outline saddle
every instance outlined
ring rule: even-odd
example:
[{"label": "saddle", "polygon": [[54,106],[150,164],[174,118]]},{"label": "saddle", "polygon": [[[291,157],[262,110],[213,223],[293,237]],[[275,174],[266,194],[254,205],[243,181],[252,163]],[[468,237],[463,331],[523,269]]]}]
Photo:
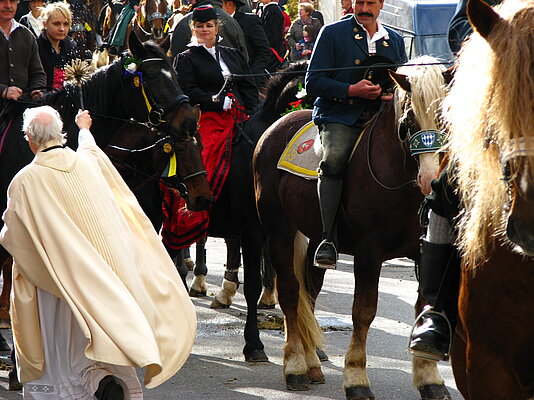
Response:
[{"label": "saddle", "polygon": [[[323,150],[320,139],[317,125],[310,121],[298,130],[291,139],[282,153],[277,164],[278,169],[283,170],[300,177],[311,180],[318,180],[318,168],[323,156]],[[368,128],[370,124],[368,122],[366,126],[360,133],[352,151],[351,159],[364,133]]]}]

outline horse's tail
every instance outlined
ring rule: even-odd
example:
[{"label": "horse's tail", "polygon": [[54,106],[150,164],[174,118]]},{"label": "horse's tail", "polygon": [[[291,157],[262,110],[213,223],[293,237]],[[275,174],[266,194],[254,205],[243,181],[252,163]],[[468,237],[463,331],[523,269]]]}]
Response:
[{"label": "horse's tail", "polygon": [[306,237],[298,230],[294,240],[294,259],[293,257],[294,272],[299,285],[299,296],[297,314],[297,325],[305,352],[314,351],[318,348],[322,348],[325,339],[324,334],[316,318],[315,317],[311,299],[306,289],[305,276],[307,257],[308,242]]}]

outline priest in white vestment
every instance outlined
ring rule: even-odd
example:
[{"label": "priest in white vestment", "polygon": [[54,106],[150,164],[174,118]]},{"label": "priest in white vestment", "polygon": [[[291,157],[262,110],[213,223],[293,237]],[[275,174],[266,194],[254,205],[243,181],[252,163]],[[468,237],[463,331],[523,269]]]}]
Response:
[{"label": "priest in white vestment", "polygon": [[134,367],[144,368],[144,383],[147,388],[155,387],[171,377],[180,369],[190,353],[196,332],[196,317],[194,307],[173,264],[154,229],[135,198],[105,154],[98,148],[90,132],[91,119],[87,110],[78,114],[75,121],[80,129],[77,152],[65,147],[61,120],[57,112],[47,106],[27,110],[24,115],[24,131],[36,158],[15,176],[8,189],[8,206],[3,216],[5,224],[0,234],[0,242],[13,256],[13,289],[11,303],[13,333],[19,379],[23,383],[24,399],[45,400],[79,399],[84,400],[131,400],[144,398]]}]

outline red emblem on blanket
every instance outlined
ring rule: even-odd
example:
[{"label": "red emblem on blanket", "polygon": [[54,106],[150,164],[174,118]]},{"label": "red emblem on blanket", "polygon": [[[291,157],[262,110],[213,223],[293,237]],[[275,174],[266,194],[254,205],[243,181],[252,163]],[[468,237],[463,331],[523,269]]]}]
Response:
[{"label": "red emblem on blanket", "polygon": [[312,147],[314,143],[314,139],[311,139],[304,142],[298,147],[297,152],[299,154],[301,154],[307,151]]}]

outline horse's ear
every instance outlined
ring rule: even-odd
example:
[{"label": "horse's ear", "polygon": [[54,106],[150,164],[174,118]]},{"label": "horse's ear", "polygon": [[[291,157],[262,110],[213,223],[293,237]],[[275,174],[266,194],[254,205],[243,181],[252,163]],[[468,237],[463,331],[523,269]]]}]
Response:
[{"label": "horse's ear", "polygon": [[200,107],[197,103],[197,105],[193,106],[192,110],[193,114],[195,117],[197,121],[199,121],[201,116],[201,112]]},{"label": "horse's ear", "polygon": [[128,38],[128,45],[131,52],[134,56],[140,57],[144,50],[143,46],[137,35],[134,31],[135,30],[131,30],[131,31]]},{"label": "horse's ear", "polygon": [[449,85],[452,81],[454,77],[454,74],[456,70],[456,65],[453,65],[446,70],[442,72],[442,75],[444,79],[446,84]]},{"label": "horse's ear", "polygon": [[486,39],[494,27],[502,18],[494,11],[492,7],[482,0],[469,0],[467,6],[467,14],[469,21],[473,27],[480,35]]},{"label": "horse's ear", "polygon": [[167,35],[163,41],[159,44],[159,47],[163,50],[165,54],[168,54],[169,48],[170,50],[171,39],[171,35]]},{"label": "horse's ear", "polygon": [[402,74],[396,73],[396,72],[392,70],[388,70],[389,74],[394,81],[399,86],[404,90],[407,92],[411,92],[411,85],[408,79],[408,76]]}]

